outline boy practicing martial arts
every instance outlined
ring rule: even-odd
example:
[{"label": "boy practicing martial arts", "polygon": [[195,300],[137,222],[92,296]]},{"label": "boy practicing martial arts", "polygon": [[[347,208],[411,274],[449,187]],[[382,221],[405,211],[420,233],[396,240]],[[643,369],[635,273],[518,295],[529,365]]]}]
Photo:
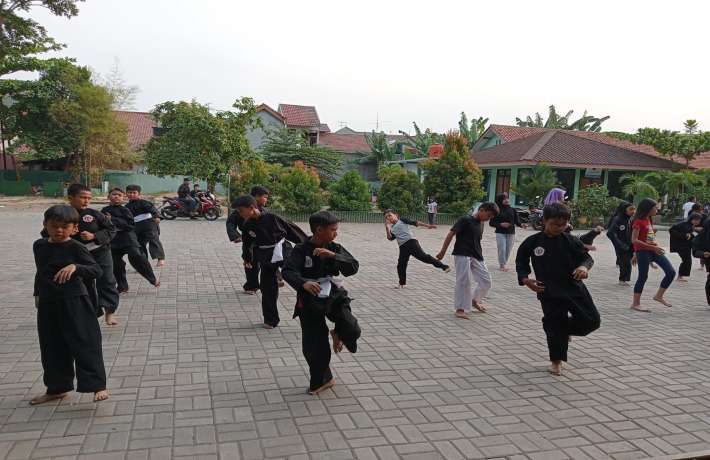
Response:
[{"label": "boy practicing martial arts", "polygon": [[245,221],[244,226],[242,256],[246,268],[250,268],[259,263],[260,277],[259,283],[262,297],[263,326],[267,329],[272,329],[278,325],[280,321],[277,304],[279,288],[277,274],[289,252],[287,241],[297,244],[306,241],[305,233],[297,227],[272,213],[261,211],[254,197],[250,195],[244,195],[237,198],[233,205]]},{"label": "boy practicing martial arts", "polygon": [[[483,202],[474,214],[462,217],[456,222],[447,235],[440,251],[436,257],[439,261],[444,257],[452,239],[456,237],[453,252],[456,270],[456,281],[454,299],[456,316],[463,319],[468,319],[472,307],[484,313],[486,309],[482,301],[492,286],[491,277],[483,258],[481,243],[484,223],[497,215],[499,211],[498,206],[492,202]],[[471,288],[475,281],[476,289]]]},{"label": "boy practicing martial arts", "polygon": [[158,287],[160,283],[156,278],[148,258],[140,249],[137,237],[134,231],[134,218],[130,210],[123,205],[125,196],[122,189],[114,188],[109,193],[110,205],[103,208],[101,212],[109,218],[116,229],[116,235],[111,242],[111,247],[114,275],[116,279],[119,293],[126,293],[129,289],[126,274],[126,266],[123,258],[126,254],[130,263],[138,273],[142,276],[152,285]]},{"label": "boy practicing martial arts", "polygon": [[138,241],[141,250],[147,258],[149,253],[152,259],[157,259],[157,266],[161,267],[165,265],[165,254],[164,249],[159,237],[160,233],[159,225],[160,221],[160,216],[158,211],[152,202],[141,198],[141,187],[138,185],[128,185],[126,188],[126,194],[129,201],[125,206],[130,210],[133,215],[135,226],[135,231]]},{"label": "boy practicing martial arts", "polygon": [[[570,218],[570,209],[564,203],[554,203],[546,206],[543,211],[543,220],[544,230],[527,238],[518,249],[516,260],[516,267],[519,284],[524,285],[536,293],[543,309],[543,328],[546,334],[551,364],[550,372],[555,375],[561,375],[563,361],[567,361],[568,344],[571,336],[585,336],[600,327],[600,316],[586,287],[582,281],[587,278],[593,261],[584,245],[577,237],[565,232]],[[531,278],[530,261],[536,276]]]},{"label": "boy practicing martial arts", "polygon": [[326,317],[336,325],[331,333],[333,341],[333,351],[338,354],[344,345],[351,352],[356,352],[356,342],[361,332],[357,321],[352,315],[347,291],[342,286],[342,281],[334,278],[341,275],[347,277],[357,273],[359,266],[358,261],[341,245],[334,242],[338,229],[338,219],[326,210],[310,215],[309,222],[313,236],[303,243],[296,246],[286,261],[283,270],[284,280],[298,292],[294,316],[299,318],[302,330],[302,350],[309,366],[310,376],[309,393],[315,395],[335,384],[329,365],[331,357]]},{"label": "boy practicing martial arts", "polygon": [[425,253],[421,247],[418,240],[415,239],[410,229],[410,225],[424,227],[430,229],[437,227],[420,221],[415,221],[404,218],[400,218],[393,210],[389,209],[384,212],[386,233],[389,241],[396,240],[399,247],[399,254],[397,268],[399,283],[398,288],[403,289],[407,283],[407,269],[410,257],[412,256],[418,260],[431,265],[446,272],[450,272],[450,267],[430,255]]},{"label": "boy practicing martial arts", "polygon": [[44,373],[43,380],[47,388],[46,393],[32,398],[30,404],[35,405],[66,397],[74,388],[74,378],[76,374],[78,393],[94,393],[94,401],[107,400],[106,377],[102,353],[101,334],[94,304],[87,288],[88,282],[101,276],[101,268],[84,245],[71,237],[79,231],[80,214],[73,207],[66,205],[54,205],[44,213],[44,227],[47,237],[34,241],[33,250],[36,267],[34,290],[42,365]]}]

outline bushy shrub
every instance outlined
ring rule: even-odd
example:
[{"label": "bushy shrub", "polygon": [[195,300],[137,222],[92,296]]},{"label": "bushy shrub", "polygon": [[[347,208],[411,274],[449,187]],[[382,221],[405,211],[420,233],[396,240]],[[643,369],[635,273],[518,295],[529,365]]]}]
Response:
[{"label": "bushy shrub", "polygon": [[378,194],[378,202],[381,210],[389,209],[393,209],[402,214],[413,214],[419,212],[423,209],[423,196],[422,187],[419,179],[416,174],[407,171],[400,167],[395,165],[383,167],[378,171],[382,184]]},{"label": "bushy shrub", "polygon": [[313,168],[308,168],[301,162],[296,162],[293,167],[285,168],[274,187],[276,194],[278,198],[279,208],[292,212],[301,212],[312,213],[321,209],[323,202],[323,193],[320,187],[320,180],[317,171]]},{"label": "bushy shrub", "polygon": [[[608,196],[609,192],[606,186],[594,184],[588,187],[580,189],[577,197],[571,204],[573,219],[581,225],[585,225],[589,226],[596,225],[603,225],[614,212],[620,201],[618,198]],[[580,218],[587,221],[582,224]]]},{"label": "bushy shrub", "polygon": [[337,181],[329,187],[330,195],[329,204],[333,210],[352,211],[365,211],[370,209],[370,194],[368,185],[357,171],[351,170],[346,173]]}]

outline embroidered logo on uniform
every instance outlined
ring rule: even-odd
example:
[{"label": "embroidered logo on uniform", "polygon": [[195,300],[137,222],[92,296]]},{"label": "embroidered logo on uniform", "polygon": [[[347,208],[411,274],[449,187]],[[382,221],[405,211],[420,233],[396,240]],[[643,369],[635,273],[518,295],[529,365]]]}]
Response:
[{"label": "embroidered logo on uniform", "polygon": [[539,257],[545,254],[545,248],[541,247],[536,247],[533,252],[534,252],[534,255]]},{"label": "embroidered logo on uniform", "polygon": [[311,257],[307,256],[305,258],[304,268],[312,268],[313,266],[313,261]]},{"label": "embroidered logo on uniform", "polygon": [[622,231],[626,229],[626,226],[624,225],[620,225],[619,228],[619,230],[623,230]]},{"label": "embroidered logo on uniform", "polygon": [[89,214],[82,216],[82,220],[87,223],[90,223],[94,221],[94,217],[91,215],[87,215]]},{"label": "embroidered logo on uniform", "polygon": [[256,237],[256,233],[253,231],[249,231],[249,234],[250,236],[255,238]]}]

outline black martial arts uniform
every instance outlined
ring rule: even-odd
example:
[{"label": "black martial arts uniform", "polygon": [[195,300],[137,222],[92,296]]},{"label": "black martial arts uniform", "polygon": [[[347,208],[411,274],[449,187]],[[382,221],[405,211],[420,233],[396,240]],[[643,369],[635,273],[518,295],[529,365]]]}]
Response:
[{"label": "black martial arts uniform", "polygon": [[[289,241],[296,244],[304,242],[306,238],[302,230],[293,224],[272,213],[264,212],[255,219],[250,219],[245,222],[243,228],[243,240],[242,257],[244,261],[253,265],[258,262],[260,270],[260,278],[259,282],[262,298],[262,310],[265,324],[275,327],[280,321],[277,304],[278,296],[278,285],[277,274],[284,261],[288,256],[291,247]],[[273,260],[275,251],[280,243],[282,247],[282,260]]]},{"label": "black martial arts uniform", "polygon": [[703,225],[703,230],[692,240],[692,247],[693,255],[703,261],[707,272],[707,278],[705,287],[706,297],[706,301],[710,307],[710,258],[704,257],[706,252],[710,253],[710,219],[706,219]]},{"label": "black martial arts uniform", "polygon": [[165,260],[165,254],[164,249],[159,237],[160,233],[159,226],[154,219],[159,218],[159,214],[153,203],[144,199],[139,199],[135,200],[131,200],[124,206],[134,215],[135,231],[138,241],[139,247],[147,258],[149,253],[152,259]]},{"label": "black martial arts uniform", "polygon": [[[89,282],[101,276],[101,268],[91,255],[85,246],[73,239],[62,243],[52,243],[43,238],[34,242],[33,249],[37,271],[35,276],[34,293],[37,298],[37,323],[45,385],[47,389],[47,394],[61,394],[72,390],[76,367],[77,392],[96,392],[106,389],[106,377],[102,353],[101,334],[94,306],[86,286]],[[52,280],[59,270],[71,264],[75,264],[76,270],[69,280],[63,284],[58,284]]]},{"label": "black martial arts uniform", "polygon": [[619,281],[627,282],[631,281],[633,250],[631,239],[631,234],[630,221],[631,217],[625,214],[625,210],[628,206],[628,203],[623,209],[621,213],[617,213],[611,220],[607,230],[607,236],[612,242],[616,254],[617,264],[619,267]]},{"label": "black martial arts uniform", "polygon": [[[324,247],[337,255],[333,258],[314,257],[313,252],[316,247],[310,239],[304,243],[296,245],[283,266],[283,277],[290,286],[297,291],[297,302],[295,307],[294,316],[299,318],[302,330],[302,350],[310,370],[310,391],[317,389],[332,379],[332,374],[329,366],[331,357],[328,335],[328,327],[325,320],[327,318],[335,324],[335,332],[349,351],[356,352],[356,342],[361,333],[358,323],[351,313],[350,299],[346,290],[336,285],[337,281],[333,281],[331,277],[342,276],[351,276],[358,272],[359,263],[347,250],[333,241]],[[326,280],[330,281],[331,290],[327,297],[316,297],[302,288],[306,281]]]},{"label": "black martial arts uniform", "polygon": [[[229,216],[226,222],[226,229],[228,237],[231,242],[238,242],[242,241],[242,234],[244,230],[244,220],[235,209]],[[259,263],[254,263],[250,268],[244,267],[246,281],[243,286],[244,291],[253,291],[259,289]],[[260,211],[265,212],[264,208],[259,207]]]},{"label": "black martial arts uniform", "polygon": [[138,273],[146,279],[151,285],[155,285],[157,281],[150,263],[147,257],[141,250],[134,229],[134,218],[130,210],[123,206],[115,205],[110,205],[103,208],[101,212],[107,215],[110,215],[110,219],[116,229],[116,235],[111,242],[111,249],[113,264],[114,275],[116,279],[119,292],[127,292],[129,288],[126,276],[125,263],[123,258],[126,254],[130,263]]},{"label": "black martial arts uniform", "polygon": [[678,270],[678,276],[682,277],[686,277],[690,276],[692,265],[692,243],[694,232],[694,227],[690,220],[691,213],[686,221],[680,222],[675,224],[669,228],[670,240],[670,252],[674,253],[678,253],[682,261]]},{"label": "black martial arts uniform", "polygon": [[535,279],[544,284],[545,291],[537,294],[543,309],[543,325],[547,338],[550,361],[567,361],[568,341],[570,335],[585,336],[600,327],[600,316],[586,287],[582,281],[575,280],[572,275],[575,269],[581,266],[592,268],[593,261],[584,245],[578,238],[566,233],[554,237],[550,237],[541,232],[527,238],[518,249],[516,260],[516,269],[520,286],[524,285],[523,280],[531,274],[530,261],[535,272]]}]

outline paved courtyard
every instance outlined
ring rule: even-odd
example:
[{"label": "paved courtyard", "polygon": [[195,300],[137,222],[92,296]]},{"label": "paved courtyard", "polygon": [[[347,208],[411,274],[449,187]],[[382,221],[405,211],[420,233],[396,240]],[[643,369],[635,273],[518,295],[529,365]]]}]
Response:
[{"label": "paved courtyard", "polygon": [[[300,326],[291,318],[295,295],[287,287],[280,299],[281,326],[274,330],[261,329],[260,298],[241,293],[243,278],[239,247],[227,241],[223,222],[183,221],[162,223],[162,235],[169,261],[161,273],[162,285],[158,291],[130,271],[131,292],[121,298],[118,328],[102,328],[111,399],[95,405],[89,395],[73,394],[70,400],[30,408],[30,396],[44,391],[32,298],[33,264],[31,246],[41,226],[41,211],[0,209],[0,244],[4,265],[0,277],[0,458],[127,459],[209,458],[232,459],[436,459],[441,458],[620,459],[660,457],[710,449],[710,310],[704,302],[704,274],[694,267],[690,283],[672,285],[668,297],[675,307],[655,306],[649,315],[628,310],[631,289],[617,286],[613,254],[607,237],[601,235],[588,286],[602,314],[601,330],[572,342],[569,367],[561,378],[546,373],[547,357],[539,304],[529,290],[517,286],[514,274],[495,271],[488,314],[474,314],[471,321],[454,319],[452,305],[454,277],[412,260],[407,290],[394,290],[397,246],[385,239],[382,225],[342,224],[339,239],[360,261],[360,273],[347,281],[363,331],[357,354],[342,353],[332,359],[337,386],[317,397],[306,395],[307,371],[300,349]],[[437,253],[447,227],[415,232],[427,252]],[[484,242],[485,255],[491,267],[496,265],[493,233],[487,230]],[[651,272],[648,293],[661,281],[658,271]],[[530,233],[518,233],[518,242]]]}]

